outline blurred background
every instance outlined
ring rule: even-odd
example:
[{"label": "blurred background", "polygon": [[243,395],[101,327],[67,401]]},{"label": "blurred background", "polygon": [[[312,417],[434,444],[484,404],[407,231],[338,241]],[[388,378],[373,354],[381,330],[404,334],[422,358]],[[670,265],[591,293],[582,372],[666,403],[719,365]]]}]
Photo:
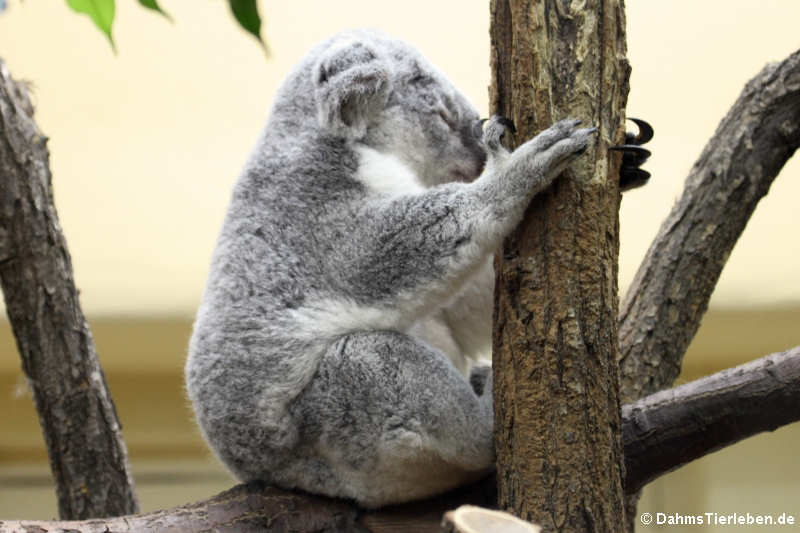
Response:
[{"label": "blurred background", "polygon": [[[489,75],[489,1],[417,0],[395,3],[367,0],[259,2],[271,57],[235,24],[224,1],[160,0],[174,24],[128,0],[119,0],[114,28],[117,55],[87,18],[69,11],[65,2],[10,2],[0,17],[0,53],[14,77],[31,82],[39,126],[48,134],[56,202],[72,256],[77,282],[123,426],[143,511],[153,510],[205,498],[234,484],[211,456],[197,432],[183,391],[182,370],[192,318],[201,296],[211,252],[234,181],[264,123],[275,90],[288,71],[313,44],[341,29],[375,26],[416,45],[486,116]],[[647,119],[657,130],[647,168],[654,176],[646,187],[626,194],[622,200],[620,282],[623,293],[678,193],[693,162],[748,79],[768,62],[781,60],[799,47],[800,3],[793,0],[674,0],[664,3],[628,1],[628,46],[632,72],[628,114]],[[800,163],[790,161],[758,209],[730,257],[701,328],[684,363],[683,381],[800,344],[800,213],[798,209]],[[662,478],[647,488],[639,511],[691,514],[710,512],[791,513],[800,521],[800,465],[794,451],[800,428],[795,425],[739,443]],[[50,518],[57,513],[43,441],[8,323],[0,320],[0,518]],[[691,531],[714,530],[695,525]]]}]

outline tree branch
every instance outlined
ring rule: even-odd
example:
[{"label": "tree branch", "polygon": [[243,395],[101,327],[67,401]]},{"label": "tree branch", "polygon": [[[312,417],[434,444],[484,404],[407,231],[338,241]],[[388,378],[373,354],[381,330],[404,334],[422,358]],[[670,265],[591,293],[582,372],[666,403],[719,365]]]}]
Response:
[{"label": "tree branch", "polygon": [[36,405],[48,450],[58,498],[59,511],[61,518],[83,518],[127,514],[137,511],[125,448],[115,410],[95,350],[91,333],[79,305],[70,258],[53,203],[47,141],[33,121],[33,111],[24,86],[14,81],[0,59],[0,278],[8,315]]},{"label": "tree branch", "polygon": [[787,351],[770,355],[759,359],[677,387],[650,395],[634,403],[623,406],[623,428],[626,469],[625,489],[627,493],[635,492],[657,477],[700,457],[763,431],[770,431],[800,419],[800,346]]},{"label": "tree branch", "polygon": [[259,532],[370,533],[440,533],[443,514],[465,503],[487,507],[496,501],[495,478],[492,476],[480,482],[428,500],[389,507],[375,511],[366,511],[358,508],[352,502],[277,489],[258,482],[238,485],[205,501],[153,513],[100,520],[72,521],[0,521],[0,533],[15,533],[19,531],[34,531],[44,533],[68,530],[83,533],[135,533],[182,533],[188,531],[225,531],[229,533]]},{"label": "tree branch", "polygon": [[[800,419],[800,346],[782,353],[773,354],[754,361],[672,389],[654,394],[622,408],[622,428],[626,470],[625,489],[628,494],[635,493],[648,482],[690,461],[763,431],[772,430]],[[488,507],[496,507],[495,478],[492,477],[433,499],[366,512],[346,501],[281,490],[258,483],[237,486],[206,501],[148,514],[109,519],[65,522],[31,521],[0,521],[0,533],[33,530],[43,533],[65,529],[89,533],[113,532],[200,531],[218,529],[233,532],[262,531],[411,533],[439,532],[443,513],[466,503]]]},{"label": "tree branch", "polygon": [[688,176],[683,194],[663,224],[638,271],[621,307],[619,336],[621,357],[620,374],[623,402],[628,402],[671,385],[679,374],[683,356],[698,327],[725,262],[760,199],[766,194],[772,181],[800,144],[800,50],[779,63],[768,65],[747,84],[736,102],[721,123]]}]

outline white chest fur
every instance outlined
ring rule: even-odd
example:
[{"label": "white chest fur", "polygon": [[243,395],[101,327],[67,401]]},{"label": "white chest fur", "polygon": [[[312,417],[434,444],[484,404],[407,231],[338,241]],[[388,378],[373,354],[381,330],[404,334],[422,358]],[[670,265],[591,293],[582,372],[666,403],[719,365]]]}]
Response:
[{"label": "white chest fur", "polygon": [[404,194],[412,194],[421,192],[425,190],[413,172],[397,157],[388,153],[384,153],[364,145],[356,147],[359,158],[359,166],[355,177],[370,189],[376,192],[392,196]]}]

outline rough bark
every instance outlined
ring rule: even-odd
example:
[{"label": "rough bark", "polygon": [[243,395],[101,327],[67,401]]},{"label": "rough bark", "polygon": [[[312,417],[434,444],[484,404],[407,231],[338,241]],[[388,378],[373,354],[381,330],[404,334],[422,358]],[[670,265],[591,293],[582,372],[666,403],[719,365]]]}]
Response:
[{"label": "rough bark", "polygon": [[29,379],[48,450],[57,492],[60,517],[73,519],[127,514],[137,511],[125,448],[113,403],[97,358],[91,334],[78,302],[70,258],[53,203],[46,139],[33,121],[33,111],[24,86],[11,78],[4,64],[0,60],[0,278],[10,321],[21,357],[23,370]]},{"label": "rough bark", "polygon": [[101,520],[59,522],[49,521],[0,521],[0,533],[33,532],[37,533],[60,532],[65,530],[83,533],[173,533],[212,531],[222,531],[230,533],[270,532],[325,533],[440,533],[443,513],[465,503],[483,506],[492,506],[495,498],[494,478],[456,490],[436,498],[372,511],[365,511],[356,507],[352,502],[281,490],[256,482],[236,486],[206,501],[152,513]]},{"label": "rough bark", "polygon": [[622,531],[623,499],[617,361],[618,157],[608,154],[608,146],[622,141],[629,68],[626,60],[624,9],[619,0],[594,0],[578,4],[556,0],[493,0],[491,30],[493,81],[490,91],[491,111],[511,118],[517,126],[515,146],[559,119],[571,116],[598,127],[597,140],[584,157],[548,190],[534,199],[521,226],[507,239],[496,256],[495,325],[493,342],[495,409],[495,440],[497,452],[499,506],[522,518],[542,525],[545,531]]},{"label": "rough bark", "polygon": [[655,393],[623,408],[623,428],[626,464],[626,492],[634,492],[657,477],[693,460],[755,434],[772,430],[800,419],[800,346],[788,351],[771,355],[668,390]]},{"label": "rough bark", "polygon": [[773,180],[800,144],[800,50],[779,63],[768,65],[746,85],[736,102],[722,121],[690,172],[682,195],[661,227],[624,299],[620,316],[621,388],[623,402],[629,402],[671,385],[679,374],[683,356],[698,328],[724,264],[759,201],[767,192]]}]

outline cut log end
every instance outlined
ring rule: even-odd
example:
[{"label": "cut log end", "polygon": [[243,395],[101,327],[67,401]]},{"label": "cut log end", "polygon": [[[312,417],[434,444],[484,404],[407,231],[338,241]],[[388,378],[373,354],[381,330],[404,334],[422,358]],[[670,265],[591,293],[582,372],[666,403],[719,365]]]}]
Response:
[{"label": "cut log end", "polygon": [[491,510],[469,505],[463,505],[452,511],[445,513],[442,523],[444,533],[539,533],[542,529],[537,525],[526,522],[506,512]]}]

